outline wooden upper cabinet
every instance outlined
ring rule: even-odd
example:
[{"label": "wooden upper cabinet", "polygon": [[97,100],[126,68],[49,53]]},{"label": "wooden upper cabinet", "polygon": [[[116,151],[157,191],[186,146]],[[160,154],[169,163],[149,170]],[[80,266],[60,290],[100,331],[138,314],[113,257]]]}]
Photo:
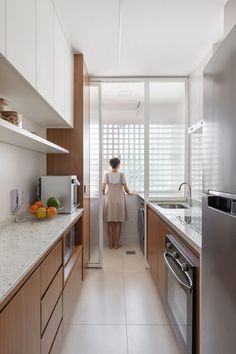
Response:
[{"label": "wooden upper cabinet", "polygon": [[40,273],[37,269],[32,276],[27,281],[6,307],[0,314],[0,354],[40,354]]},{"label": "wooden upper cabinet", "polygon": [[57,112],[64,118],[65,112],[65,69],[64,71],[65,65],[65,42],[64,35],[61,24],[54,8],[54,60],[53,64],[54,68],[54,82],[53,86],[54,94],[54,107]]},{"label": "wooden upper cabinet", "polygon": [[36,0],[23,0],[19,1],[11,0],[6,0],[6,57],[33,87],[35,87],[36,73]]},{"label": "wooden upper cabinet", "polygon": [[51,104],[53,104],[53,15],[53,6],[51,0],[37,0],[37,6],[36,10],[37,18],[36,45],[37,45],[36,76],[36,87],[39,93]]},{"label": "wooden upper cabinet", "polygon": [[5,0],[0,0],[0,53],[4,55],[5,55]]}]

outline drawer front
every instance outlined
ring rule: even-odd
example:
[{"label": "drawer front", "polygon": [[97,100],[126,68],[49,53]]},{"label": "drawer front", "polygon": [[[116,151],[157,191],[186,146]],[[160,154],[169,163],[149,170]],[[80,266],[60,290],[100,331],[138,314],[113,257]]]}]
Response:
[{"label": "drawer front", "polygon": [[62,258],[62,240],[61,240],[50,253],[43,262],[40,267],[41,275],[41,297],[42,297],[56,274],[58,270],[62,264],[63,259]]},{"label": "drawer front", "polygon": [[71,273],[65,287],[64,286],[63,295],[63,335],[66,334],[69,325],[71,320],[71,317],[73,313],[75,305],[76,304],[82,280],[82,252],[81,252]]},{"label": "drawer front", "polygon": [[52,316],[49,321],[42,338],[41,341],[41,354],[48,354],[52,345],[57,332],[57,331],[62,319],[62,296],[61,296],[53,312]]},{"label": "drawer front", "polygon": [[61,352],[63,337],[63,327],[62,323],[64,322],[61,322],[60,326],[56,335],[56,337],[54,341],[53,345],[51,349],[50,354],[59,354]]},{"label": "drawer front", "polygon": [[56,304],[58,299],[62,292],[62,284],[63,280],[62,275],[62,269],[61,267],[58,273],[51,284],[46,293],[41,301],[41,333],[43,332],[48,321]]}]

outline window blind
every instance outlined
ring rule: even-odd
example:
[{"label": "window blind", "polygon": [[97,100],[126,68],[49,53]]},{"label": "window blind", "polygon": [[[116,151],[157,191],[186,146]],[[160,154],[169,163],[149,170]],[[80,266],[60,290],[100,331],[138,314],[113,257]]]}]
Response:
[{"label": "window blind", "polygon": [[185,169],[185,128],[184,124],[161,124],[155,123],[149,125],[149,195],[166,193],[171,195],[177,191],[179,184],[184,181]]}]

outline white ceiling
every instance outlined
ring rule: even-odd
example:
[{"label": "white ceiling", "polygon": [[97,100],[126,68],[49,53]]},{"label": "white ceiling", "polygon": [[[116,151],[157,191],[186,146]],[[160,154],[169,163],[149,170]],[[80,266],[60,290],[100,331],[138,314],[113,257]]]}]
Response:
[{"label": "white ceiling", "polygon": [[84,53],[87,66],[90,75],[97,76],[176,76],[188,75],[192,72],[199,62],[210,49],[214,43],[221,39],[223,35],[223,9],[227,0],[54,0],[73,48],[76,53],[80,52]]}]

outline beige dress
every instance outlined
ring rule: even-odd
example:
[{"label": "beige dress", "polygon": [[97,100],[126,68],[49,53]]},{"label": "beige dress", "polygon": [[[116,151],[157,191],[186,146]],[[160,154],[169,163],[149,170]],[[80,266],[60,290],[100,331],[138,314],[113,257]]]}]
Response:
[{"label": "beige dress", "polygon": [[109,179],[109,175],[107,172],[105,175],[105,180],[108,186],[108,190],[105,196],[104,205],[104,221],[109,222],[124,222],[129,219],[128,218],[126,202],[125,195],[123,188],[124,174],[120,172],[120,179],[119,183],[110,183]]}]

